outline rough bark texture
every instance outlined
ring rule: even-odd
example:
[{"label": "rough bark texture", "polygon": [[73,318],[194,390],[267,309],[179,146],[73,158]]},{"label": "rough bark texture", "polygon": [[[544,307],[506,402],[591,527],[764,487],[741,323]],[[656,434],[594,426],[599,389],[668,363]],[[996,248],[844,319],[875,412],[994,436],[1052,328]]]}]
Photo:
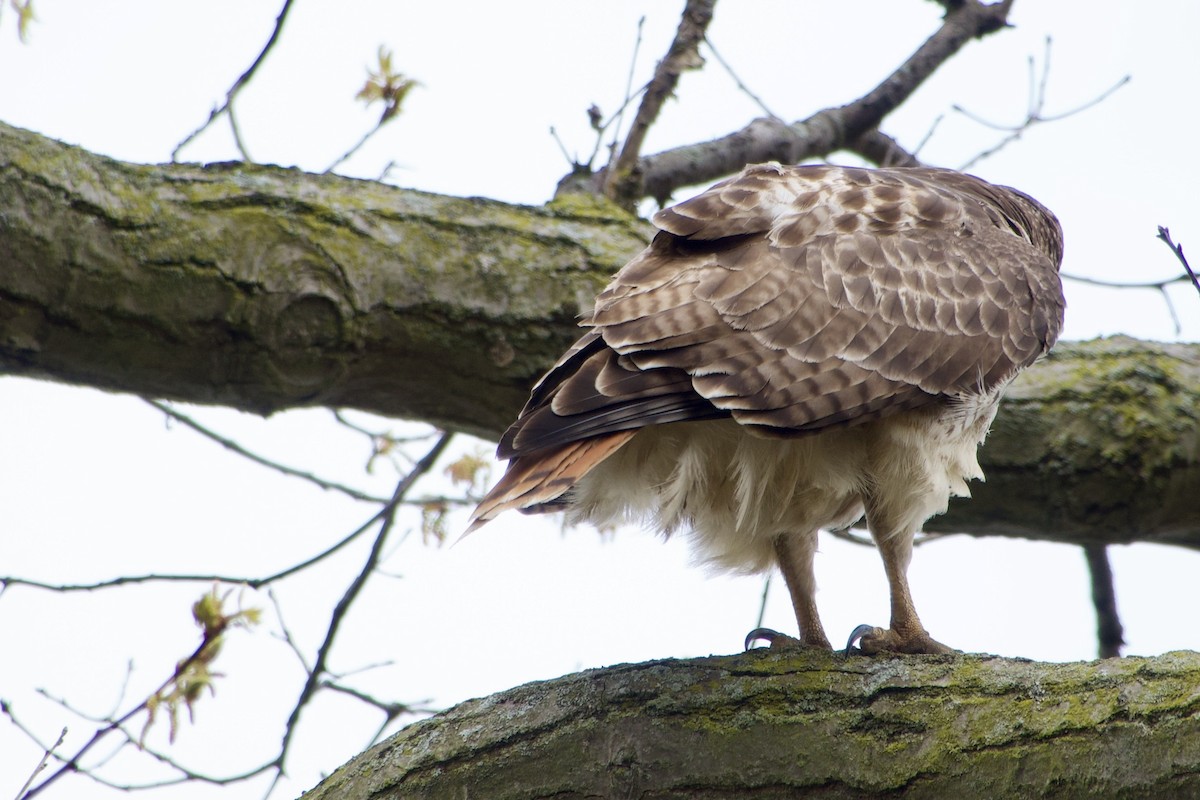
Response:
[{"label": "rough bark texture", "polygon": [[860,798],[1195,798],[1200,788],[1200,653],[1070,664],[1047,664],[977,655],[870,659],[818,652],[782,654],[762,650],[741,655],[616,666],[524,686],[466,703],[409,727],[346,764],[304,797],[308,800],[414,798],[488,798],[492,800],[547,798]]},{"label": "rough bark texture", "polygon": [[607,204],[576,197],[547,208],[519,207],[481,199],[452,198],[274,167],[235,164],[142,166],[117,162],[0,124],[0,371],[266,413],[301,405],[351,406],[496,437],[524,401],[529,385],[576,335],[575,317],[615,270],[647,241],[649,226]]},{"label": "rough bark texture", "polygon": [[[532,382],[576,336],[575,316],[607,280],[648,238],[651,227],[598,200],[569,195],[543,209],[432,195],[365,182],[263,166],[138,166],[117,162],[0,124],[0,372],[267,413],[304,404],[353,407],[497,437],[523,403]],[[929,528],[1077,542],[1155,541],[1200,546],[1200,346],[1147,343],[1121,338],[1060,345],[1053,356],[1024,374],[1006,399],[981,459],[989,480]]]}]

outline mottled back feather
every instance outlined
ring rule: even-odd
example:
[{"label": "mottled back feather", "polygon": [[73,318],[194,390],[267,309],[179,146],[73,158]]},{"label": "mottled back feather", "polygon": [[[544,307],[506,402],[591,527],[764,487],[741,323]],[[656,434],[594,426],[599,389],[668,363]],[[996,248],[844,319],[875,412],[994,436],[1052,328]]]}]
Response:
[{"label": "mottled back feather", "polygon": [[[728,417],[762,435],[792,436],[861,423],[954,398],[995,393],[1018,372],[1048,350],[1061,330],[1064,304],[1057,271],[1062,255],[1062,232],[1052,213],[1024,194],[953,171],[926,168],[877,170],[768,164],[757,166],[653,217],[660,230],[650,245],[617,274],[582,324],[590,329],[537,384],[525,409],[500,441],[499,457],[513,459],[510,469],[529,475],[531,462],[564,446],[652,425]],[[560,473],[555,477],[556,498],[583,474]],[[545,506],[545,491],[536,503],[500,502],[504,507]],[[493,502],[475,513],[480,522],[495,514]],[[490,500],[509,491],[498,486]],[[605,447],[601,461],[617,449]]]}]

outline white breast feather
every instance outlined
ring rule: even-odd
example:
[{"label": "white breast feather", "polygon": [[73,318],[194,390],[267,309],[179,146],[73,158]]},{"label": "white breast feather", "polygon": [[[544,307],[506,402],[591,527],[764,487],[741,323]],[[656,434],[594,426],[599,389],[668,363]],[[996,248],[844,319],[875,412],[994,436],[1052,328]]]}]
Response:
[{"label": "white breast feather", "polygon": [[965,480],[983,477],[975,455],[997,409],[998,392],[898,414],[858,426],[838,428],[793,439],[764,438],[731,421],[684,423],[644,428],[624,447],[582,479],[572,492],[572,519],[606,527],[632,523],[647,524],[666,537],[679,530],[689,533],[700,559],[724,570],[759,572],[773,565],[773,541],[779,534],[850,527],[867,510],[888,536],[912,536],[929,516],[946,511],[950,495],[970,495]]}]

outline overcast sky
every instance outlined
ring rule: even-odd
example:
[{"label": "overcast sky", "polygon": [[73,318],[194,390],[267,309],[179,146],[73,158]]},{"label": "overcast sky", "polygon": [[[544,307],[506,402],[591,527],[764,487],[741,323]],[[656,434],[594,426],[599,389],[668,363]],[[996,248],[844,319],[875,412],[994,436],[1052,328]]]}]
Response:
[{"label": "overcast sky", "polygon": [[[236,106],[247,145],[255,160],[322,171],[367,129],[379,112],[353,100],[381,43],[393,49],[395,66],[420,81],[400,116],[341,169],[345,175],[375,177],[422,190],[539,205],[569,167],[559,148],[584,158],[596,144],[585,111],[594,102],[608,115],[621,104],[640,15],[646,14],[635,83],[643,82],[674,34],[680,3],[591,2],[298,2],[279,46]],[[1031,130],[971,171],[1034,195],[1057,213],[1067,234],[1064,272],[1108,280],[1145,281],[1174,276],[1179,266],[1154,233],[1161,223],[1194,252],[1200,245],[1195,145],[1200,5],[1182,0],[1148,3],[1016,0],[1013,29],[969,45],[885,125],[890,133],[930,163],[955,168],[1005,135],[950,110],[955,103],[998,125],[1020,123],[1041,80],[1048,35],[1054,40],[1042,114],[1052,116],[1084,105],[1130,74],[1131,81],[1098,106]],[[383,697],[445,705],[531,680],[618,662],[735,652],[757,618],[762,579],[711,575],[690,564],[686,544],[627,529],[610,538],[512,514],[450,549],[425,546],[417,533],[395,547],[340,636],[333,668],[346,673],[388,661],[347,681]],[[370,508],[263,471],[178,426],[136,398],[0,377],[0,572],[55,582],[88,581],[141,572],[267,573],[316,553],[370,517]],[[18,44],[12,8],[0,11],[0,119],[125,161],[160,163],[204,118],[267,40],[280,3],[38,0],[28,43]],[[204,587],[189,585],[63,596],[16,588],[0,596],[0,693],[48,741],[69,723],[68,751],[86,739],[89,726],[33,692],[39,686],[95,715],[149,692],[196,643],[187,610]],[[1096,650],[1086,571],[1078,547],[956,537],[919,548],[910,574],[922,618],[935,638],[965,650],[1052,660],[1090,659]],[[863,95],[937,28],[939,6],[916,0],[866,2],[744,2],[720,4],[709,36],[739,77],[773,113],[790,120]],[[200,771],[235,772],[270,758],[304,677],[270,613],[260,631],[233,635],[218,667],[226,676],[171,752]],[[1200,629],[1190,620],[1200,599],[1200,553],[1137,544],[1111,549],[1130,654],[1200,648]],[[364,475],[365,445],[319,410],[286,413],[269,420],[207,407],[189,411],[221,432],[283,461],[386,494],[393,474]],[[1200,305],[1189,289],[1172,291],[1181,331],[1158,294],[1068,285],[1067,339],[1119,334],[1162,340],[1200,338]],[[687,74],[646,143],[647,153],[728,133],[763,113],[712,57],[703,72]],[[817,564],[824,626],[836,640],[860,623],[887,621],[886,585],[876,552],[826,538]],[[292,797],[364,746],[379,719],[354,702],[327,695],[306,712],[291,775],[275,796]],[[336,600],[365,556],[364,542],[313,573],[277,588],[286,622],[310,660]],[[42,754],[0,719],[0,797],[13,795]],[[227,127],[219,123],[181,154],[188,161],[235,159]],[[262,781],[244,787],[163,790],[155,798],[259,797]],[[795,624],[784,591],[772,593],[765,623],[789,631]],[[125,797],[75,779],[49,796]],[[130,754],[108,768],[115,779],[146,779],[141,759]],[[455,452],[490,452],[492,443],[461,441]],[[246,591],[243,603],[271,608],[266,595]]]}]

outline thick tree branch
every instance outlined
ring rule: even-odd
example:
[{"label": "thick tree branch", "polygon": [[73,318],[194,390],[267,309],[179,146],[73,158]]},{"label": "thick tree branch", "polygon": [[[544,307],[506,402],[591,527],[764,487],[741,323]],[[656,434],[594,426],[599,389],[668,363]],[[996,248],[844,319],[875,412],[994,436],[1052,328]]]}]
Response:
[{"label": "thick tree branch", "polygon": [[818,798],[1119,797],[1192,797],[1200,795],[1200,728],[1195,723],[1200,655],[1191,653],[1078,664],[1048,664],[983,656],[864,658],[813,652],[790,655],[755,651],[743,655],[616,666],[530,684],[466,703],[407,728],[346,764],[304,797],[308,800],[485,797],[502,800],[560,797]]},{"label": "thick tree branch", "polygon": [[576,334],[576,316],[617,268],[646,242],[649,226],[603,201],[578,197],[541,209],[398,190],[380,184],[269,167],[233,164],[138,166],[111,161],[24,131],[0,126],[0,371],[166,398],[225,405],[264,414],[299,405],[351,406],[380,413],[426,419],[442,426],[495,437],[524,401],[529,385]]},{"label": "thick tree branch", "polygon": [[[262,166],[133,166],[98,157],[26,132],[0,126],[0,372],[267,413],[296,406],[348,406],[496,438],[522,405],[530,385],[578,334],[574,319],[608,277],[646,242],[651,228],[602,201],[573,195],[542,209],[436,196],[364,182]],[[1200,546],[1200,347],[1117,339],[1059,346],[1051,358],[1025,373],[1009,394],[981,456],[988,482],[973,485],[974,500],[953,502],[949,515],[933,519],[930,529],[1086,543],[1147,540]]]}]

